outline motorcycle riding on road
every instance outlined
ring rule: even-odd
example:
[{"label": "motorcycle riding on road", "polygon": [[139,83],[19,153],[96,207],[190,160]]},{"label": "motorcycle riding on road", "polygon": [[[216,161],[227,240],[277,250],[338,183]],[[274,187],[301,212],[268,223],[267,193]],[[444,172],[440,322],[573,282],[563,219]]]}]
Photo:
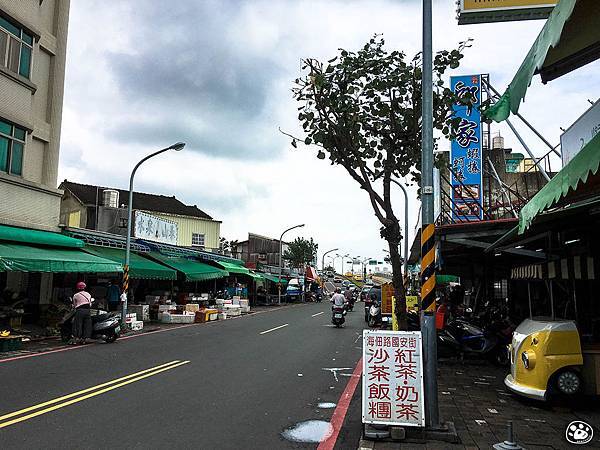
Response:
[{"label": "motorcycle riding on road", "polygon": [[344,324],[346,311],[345,308],[346,303],[344,295],[341,294],[341,289],[337,287],[335,292],[331,298],[332,305],[332,323],[335,327],[339,328]]}]

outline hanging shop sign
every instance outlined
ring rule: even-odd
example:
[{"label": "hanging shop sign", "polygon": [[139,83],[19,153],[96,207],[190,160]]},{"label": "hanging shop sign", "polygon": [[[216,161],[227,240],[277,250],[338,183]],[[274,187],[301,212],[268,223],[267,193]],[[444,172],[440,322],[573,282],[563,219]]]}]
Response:
[{"label": "hanging shop sign", "polygon": [[421,332],[363,330],[363,339],[362,418],[363,423],[402,426],[412,426],[423,427],[425,423],[422,350],[422,343]]},{"label": "hanging shop sign", "polygon": [[598,101],[580,117],[562,134],[560,139],[561,143],[561,151],[563,167],[594,137],[600,132],[600,101]]},{"label": "hanging shop sign", "polygon": [[394,297],[394,288],[392,283],[386,283],[381,286],[381,314],[392,314],[392,305]]},{"label": "hanging shop sign", "polygon": [[481,115],[480,111],[481,99],[481,75],[467,75],[451,77],[451,88],[454,94],[462,98],[470,98],[469,104],[457,103],[453,105],[454,115],[460,119],[455,132],[456,136],[451,143],[451,173],[452,195],[453,202],[452,209],[453,218],[462,221],[482,220],[482,158]]},{"label": "hanging shop sign", "polygon": [[458,6],[457,13],[459,25],[468,24],[498,22],[542,19],[546,19],[550,14],[557,1],[547,0],[461,0],[457,4]]},{"label": "hanging shop sign", "polygon": [[163,219],[141,211],[135,211],[134,233],[134,237],[141,239],[175,245],[177,245],[178,231],[178,227],[177,223]]},{"label": "hanging shop sign", "polygon": [[378,261],[377,263],[377,260],[369,260],[368,264],[371,265],[377,265]]}]

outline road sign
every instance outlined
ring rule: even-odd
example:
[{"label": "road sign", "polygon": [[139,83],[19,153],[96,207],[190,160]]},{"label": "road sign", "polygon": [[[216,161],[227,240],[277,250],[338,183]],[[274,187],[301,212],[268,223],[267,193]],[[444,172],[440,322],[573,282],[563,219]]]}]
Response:
[{"label": "road sign", "polygon": [[386,330],[363,330],[363,368],[362,397],[362,423],[423,427],[425,423],[424,396],[423,381],[422,343],[421,332],[392,331]]}]

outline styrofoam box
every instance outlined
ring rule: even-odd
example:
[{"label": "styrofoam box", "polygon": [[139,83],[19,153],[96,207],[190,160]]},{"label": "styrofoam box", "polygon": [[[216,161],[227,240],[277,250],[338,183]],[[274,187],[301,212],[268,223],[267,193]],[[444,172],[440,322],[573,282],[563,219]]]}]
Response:
[{"label": "styrofoam box", "polygon": [[130,327],[132,331],[139,331],[143,329],[143,325],[144,325],[143,321],[137,321],[137,320],[130,323]]},{"label": "styrofoam box", "polygon": [[194,323],[195,315],[193,314],[175,314],[163,313],[161,322],[166,323]]},{"label": "styrofoam box", "polygon": [[190,312],[195,312],[199,310],[199,305],[194,303],[190,303],[185,305],[185,311]]},{"label": "styrofoam box", "polygon": [[137,315],[138,320],[147,321],[149,320],[149,305],[145,305],[143,304],[141,305],[129,305],[128,308],[130,311],[134,311]]},{"label": "styrofoam box", "polygon": [[241,315],[241,309],[239,306],[231,305],[224,305],[224,313],[225,311],[228,316],[237,316]]},{"label": "styrofoam box", "polygon": [[249,313],[250,311],[250,306],[246,305],[247,306],[241,306],[241,312],[244,313]]},{"label": "styrofoam box", "polygon": [[218,319],[219,314],[217,313],[213,313],[209,314],[209,319],[210,321],[214,321]]},{"label": "styrofoam box", "polygon": [[227,318],[227,314],[225,313],[219,313],[218,315],[218,319],[221,320],[226,320]]},{"label": "styrofoam box", "polygon": [[163,312],[176,309],[176,305],[159,305],[159,312]]}]

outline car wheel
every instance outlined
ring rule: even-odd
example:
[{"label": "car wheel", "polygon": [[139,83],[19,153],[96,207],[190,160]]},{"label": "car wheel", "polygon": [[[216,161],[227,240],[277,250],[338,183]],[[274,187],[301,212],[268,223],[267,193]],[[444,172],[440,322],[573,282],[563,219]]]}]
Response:
[{"label": "car wheel", "polygon": [[569,369],[562,372],[557,376],[556,381],[556,386],[559,392],[565,395],[571,396],[580,392],[582,385],[582,381],[579,373],[574,370]]}]

